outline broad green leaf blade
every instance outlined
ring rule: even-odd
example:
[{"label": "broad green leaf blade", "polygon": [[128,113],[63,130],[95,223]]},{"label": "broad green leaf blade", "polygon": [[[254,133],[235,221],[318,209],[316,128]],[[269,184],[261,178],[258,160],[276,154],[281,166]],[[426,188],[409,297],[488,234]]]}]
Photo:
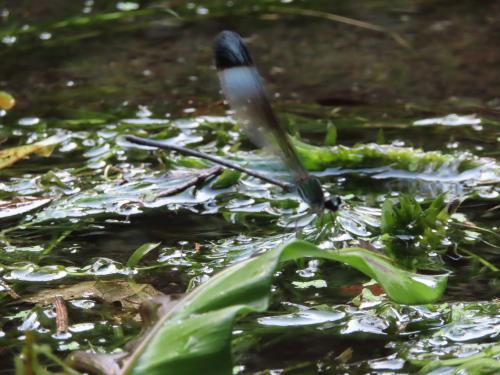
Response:
[{"label": "broad green leaf blade", "polygon": [[236,315],[248,309],[244,306],[238,305],[206,313],[193,315],[186,319],[174,319],[163,326],[159,334],[155,335],[149,343],[147,349],[141,356],[136,366],[131,373],[136,374],[160,375],[177,374],[197,374],[216,375],[232,373],[232,365],[230,348],[233,322]]},{"label": "broad green leaf blade", "polygon": [[272,278],[279,264],[281,253],[287,248],[286,246],[277,248],[260,256],[237,264],[221,272],[211,279],[201,287],[194,290],[175,311],[173,315],[180,316],[187,316],[194,313],[201,313],[234,305],[244,304],[255,311],[263,311],[267,308]]},{"label": "broad green leaf blade", "polygon": [[363,248],[348,248],[340,250],[323,250],[308,242],[302,241],[295,241],[288,244],[282,256],[282,261],[289,259],[298,259],[302,257],[310,257],[334,260],[350,265],[366,275],[370,276],[382,286],[389,297],[396,302],[406,304],[425,304],[437,301],[441,296],[446,288],[447,280],[447,275],[421,275],[397,268],[390,259],[383,255]]},{"label": "broad green leaf blade", "polygon": [[306,241],[294,241],[257,257],[238,264],[223,271],[198,288],[177,305],[173,310],[158,323],[147,340],[137,349],[123,374],[144,374],[231,374],[230,344],[232,327],[235,317],[239,314],[264,311],[268,306],[272,277],[280,263],[307,257],[328,259],[342,262],[350,265],[378,281],[393,300],[407,304],[430,303],[436,301],[443,293],[446,285],[447,275],[425,276],[398,269],[384,256],[362,248],[349,248],[341,250],[323,250]]}]

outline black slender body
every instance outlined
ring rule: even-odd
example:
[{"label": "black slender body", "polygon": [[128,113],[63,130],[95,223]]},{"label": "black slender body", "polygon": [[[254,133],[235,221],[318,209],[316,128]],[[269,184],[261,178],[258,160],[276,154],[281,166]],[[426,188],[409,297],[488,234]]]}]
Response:
[{"label": "black slender body", "polygon": [[125,135],[124,139],[128,142],[136,144],[174,151],[187,156],[192,156],[211,161],[215,163],[244,173],[280,187],[285,190],[292,190],[292,186],[282,181],[277,180],[248,169],[224,159],[180,146],[171,144],[167,144],[161,141],[139,137],[131,135]]},{"label": "black slender body", "polygon": [[223,31],[216,37],[213,48],[215,61],[223,93],[229,104],[235,112],[237,118],[252,140],[259,146],[266,146],[279,155],[284,163],[292,173],[294,181],[301,196],[313,209],[320,210],[324,209],[337,210],[340,203],[338,196],[332,200],[326,200],[319,180],[315,177],[310,175],[304,167],[293,146],[287,134],[275,116],[259,75],[255,67],[248,49],[239,35],[230,31]]}]

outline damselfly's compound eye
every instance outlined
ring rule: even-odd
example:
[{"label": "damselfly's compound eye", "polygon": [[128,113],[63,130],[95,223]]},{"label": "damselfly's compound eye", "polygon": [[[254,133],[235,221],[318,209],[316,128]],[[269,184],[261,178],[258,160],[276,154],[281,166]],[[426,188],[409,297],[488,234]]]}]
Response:
[{"label": "damselfly's compound eye", "polygon": [[215,38],[213,49],[215,60],[215,64],[218,70],[222,70],[232,68],[246,66],[253,66],[253,61],[249,52],[245,44],[239,35],[231,31],[223,31]]},{"label": "damselfly's compound eye", "polygon": [[340,197],[338,196],[334,196],[334,197],[329,199],[325,201],[325,208],[328,209],[332,211],[336,211],[339,209],[342,202]]}]

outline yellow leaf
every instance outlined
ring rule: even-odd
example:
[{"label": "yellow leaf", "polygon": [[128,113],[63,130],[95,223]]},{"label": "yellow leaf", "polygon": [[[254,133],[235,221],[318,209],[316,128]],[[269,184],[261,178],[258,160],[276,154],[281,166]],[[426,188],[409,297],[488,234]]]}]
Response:
[{"label": "yellow leaf", "polygon": [[26,145],[15,147],[9,148],[4,150],[0,150],[0,169],[8,167],[20,160],[23,159],[31,154],[35,153],[40,155],[46,157],[50,156],[55,147],[56,144],[63,140],[61,137],[51,137],[43,141],[30,145]]},{"label": "yellow leaf", "polygon": [[0,91],[0,109],[8,110],[12,108],[15,104],[15,99],[9,94],[3,91]]}]

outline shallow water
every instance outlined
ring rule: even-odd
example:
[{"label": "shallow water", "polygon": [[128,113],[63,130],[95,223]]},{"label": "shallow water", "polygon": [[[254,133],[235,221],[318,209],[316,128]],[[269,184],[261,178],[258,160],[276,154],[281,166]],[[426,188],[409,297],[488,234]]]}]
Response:
[{"label": "shallow water", "polygon": [[[448,200],[467,198],[449,225],[442,242],[421,268],[452,271],[443,305],[403,307],[383,299],[359,304],[351,302],[367,279],[356,271],[342,265],[311,261],[285,267],[277,276],[270,313],[244,318],[235,329],[235,358],[240,374],[268,370],[274,373],[409,373],[419,368],[410,361],[425,353],[438,358],[479,351],[498,340],[498,272],[491,269],[500,264],[498,236],[500,108],[498,67],[499,3],[489,1],[479,7],[473,2],[352,2],[256,1],[231,6],[225,1],[189,2],[71,2],[55,0],[50,2],[19,2],[0,6],[1,40],[0,88],[14,95],[17,105],[0,118],[2,148],[33,143],[56,135],[60,141],[49,158],[34,155],[0,172],[0,200],[12,203],[17,198],[29,203],[2,216],[1,275],[0,361],[6,373],[13,372],[13,358],[21,351],[25,331],[34,330],[36,342],[48,343],[61,357],[74,349],[115,350],[140,331],[134,309],[115,300],[80,294],[66,297],[70,321],[69,335],[57,335],[52,305],[37,301],[38,292],[88,281],[137,280],[165,293],[182,293],[226,267],[299,236],[308,238],[315,232],[314,217],[296,195],[251,178],[241,177],[237,184],[216,190],[210,181],[174,195],[158,196],[186,181],[209,164],[181,156],[131,147],[120,138],[124,133],[153,136],[223,156],[279,179],[289,178],[275,159],[255,149],[225,112],[211,58],[211,41],[221,29],[234,29],[246,37],[281,119],[291,133],[312,144],[323,145],[328,126],[335,125],[339,145],[374,144],[419,148],[454,155],[445,163],[406,168],[374,160],[373,164],[337,165],[314,171],[329,192],[340,194],[346,203],[336,219],[336,227],[321,245],[338,248],[363,240],[380,249],[380,220],[383,201],[405,192],[424,202],[443,192]],[[370,22],[398,35],[346,25],[327,18],[328,12]],[[148,242],[161,244],[133,268],[126,263],[135,249]],[[477,167],[461,170],[462,160],[477,160]],[[336,357],[350,347],[353,355],[345,362]],[[25,300],[17,301],[6,293],[9,287]],[[313,16],[296,8],[320,11]],[[113,19],[98,16],[113,13]],[[167,12],[170,6],[179,17]]]}]

